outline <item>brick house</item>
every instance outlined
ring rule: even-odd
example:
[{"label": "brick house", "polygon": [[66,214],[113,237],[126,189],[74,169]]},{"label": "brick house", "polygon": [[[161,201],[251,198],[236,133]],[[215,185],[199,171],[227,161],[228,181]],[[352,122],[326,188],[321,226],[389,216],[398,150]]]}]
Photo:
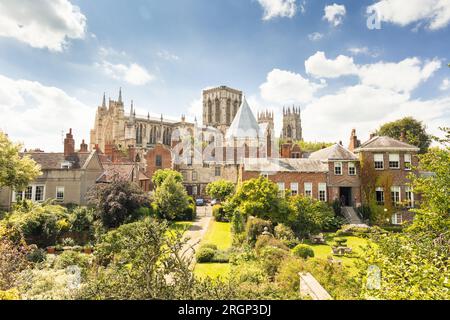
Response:
[{"label": "brick house", "polygon": [[385,190],[379,185],[376,190],[376,199],[379,205],[383,205],[385,201],[385,192],[390,192],[394,206],[398,208],[398,212],[393,215],[392,220],[392,224],[401,224],[412,219],[413,215],[408,209],[415,207],[418,197],[408,185],[410,181],[408,177],[410,173],[419,174],[413,168],[418,167],[418,159],[417,155],[420,149],[403,141],[396,140],[392,138],[384,136],[373,136],[371,139],[357,147],[353,152],[372,165],[376,172],[377,178],[387,174],[392,178],[392,185],[391,190]]}]

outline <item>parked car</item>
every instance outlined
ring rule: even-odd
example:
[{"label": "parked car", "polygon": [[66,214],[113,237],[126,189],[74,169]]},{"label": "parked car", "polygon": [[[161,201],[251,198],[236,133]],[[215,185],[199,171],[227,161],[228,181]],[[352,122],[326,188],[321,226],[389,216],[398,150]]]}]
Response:
[{"label": "parked car", "polygon": [[213,206],[221,203],[220,202],[220,201],[216,199],[214,199],[211,201],[211,205]]},{"label": "parked car", "polygon": [[205,206],[205,200],[201,198],[197,199],[196,200],[196,206]]}]

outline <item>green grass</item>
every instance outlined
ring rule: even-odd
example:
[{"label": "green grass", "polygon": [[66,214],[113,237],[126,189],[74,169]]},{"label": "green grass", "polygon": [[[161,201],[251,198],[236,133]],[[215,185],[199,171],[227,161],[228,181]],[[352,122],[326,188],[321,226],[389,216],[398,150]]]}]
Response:
[{"label": "green grass", "polygon": [[[203,244],[216,244],[219,250],[226,250],[231,248],[232,244],[231,223],[226,223],[213,221],[211,224],[200,245]],[[198,263],[195,267],[194,272],[196,276],[200,278],[204,278],[209,277],[214,279],[220,276],[222,278],[226,278],[230,273],[231,266],[227,263],[208,263],[202,264]]]},{"label": "green grass", "polygon": [[[336,260],[341,260],[344,266],[348,267],[351,274],[355,274],[357,271],[355,264],[358,258],[356,257],[337,256],[333,256],[331,246],[334,245],[334,238],[327,238],[327,245],[312,245],[313,251],[314,249],[315,258],[322,259],[327,259],[330,255]],[[346,237],[336,237],[339,238],[343,238],[347,239],[347,246],[353,249],[354,254],[352,255],[357,255],[362,253],[362,248],[360,247],[368,244],[367,240],[362,238],[351,236]]]},{"label": "green grass", "polygon": [[219,250],[226,250],[232,247],[232,243],[231,224],[229,223],[219,222],[213,221],[208,230],[201,244],[216,244]]}]

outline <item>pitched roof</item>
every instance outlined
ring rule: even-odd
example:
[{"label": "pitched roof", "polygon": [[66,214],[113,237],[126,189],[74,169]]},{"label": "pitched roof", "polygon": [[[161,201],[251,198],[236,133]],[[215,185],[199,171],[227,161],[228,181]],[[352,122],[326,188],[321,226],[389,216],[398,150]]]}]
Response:
[{"label": "pitched roof", "polygon": [[357,156],[350,151],[339,144],[335,144],[335,145],[328,147],[329,148],[322,149],[313,153],[309,156],[309,159],[320,160],[358,160]]},{"label": "pitched roof", "polygon": [[417,152],[421,150],[417,147],[412,145],[386,136],[376,136],[362,144],[359,148],[355,149],[355,152],[368,151],[406,151]]},{"label": "pitched roof", "polygon": [[23,153],[22,155],[26,155],[33,159],[36,163],[40,165],[42,170],[55,170],[62,169],[62,164],[68,162],[72,163],[71,169],[78,169],[82,168],[90,157],[92,153],[77,153],[68,157],[64,157],[64,153],[56,153],[34,152],[27,153]]},{"label": "pitched roof", "polygon": [[234,138],[238,139],[251,138],[258,138],[258,134],[260,129],[259,125],[249,105],[244,97],[241,105],[231,125],[227,131],[226,136],[227,139],[231,139]]},{"label": "pitched roof", "polygon": [[134,171],[135,165],[131,163],[127,164],[117,164],[112,163],[108,164],[103,164],[104,171],[102,175],[98,178],[97,182],[107,182],[105,183],[113,182],[115,179],[129,181],[133,178],[132,177]]},{"label": "pitched roof", "polygon": [[328,165],[319,160],[303,159],[294,159],[282,158],[276,159],[250,158],[244,160],[244,171],[269,172],[303,172],[307,173],[322,172],[328,172]]}]

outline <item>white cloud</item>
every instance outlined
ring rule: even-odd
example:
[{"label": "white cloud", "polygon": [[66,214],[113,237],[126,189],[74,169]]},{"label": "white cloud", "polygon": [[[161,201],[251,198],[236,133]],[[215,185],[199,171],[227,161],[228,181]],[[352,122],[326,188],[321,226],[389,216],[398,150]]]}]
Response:
[{"label": "white cloud", "polygon": [[188,110],[188,114],[190,118],[191,122],[192,121],[196,118],[200,126],[203,122],[203,109],[202,98],[200,98],[193,100],[190,104]]},{"label": "white cloud", "polygon": [[121,81],[125,81],[130,84],[139,86],[144,85],[155,79],[155,77],[151,74],[143,67],[135,63],[132,63],[128,65],[122,64],[114,64],[107,61],[103,61],[102,63],[96,65],[102,68],[105,73],[113,79]]},{"label": "white cloud", "polygon": [[318,32],[315,32],[310,34],[309,33],[308,37],[310,41],[317,41],[321,40],[324,36],[323,34]]},{"label": "white cloud", "polygon": [[344,5],[339,5],[335,3],[333,5],[329,5],[324,8],[325,13],[323,19],[327,20],[330,24],[336,27],[342,24],[344,18],[346,14],[346,9]]},{"label": "white cloud", "polygon": [[338,56],[335,60],[331,60],[327,59],[324,52],[319,51],[312,56],[308,58],[305,62],[305,68],[307,73],[317,77],[336,78],[342,76],[355,74],[357,72],[357,68],[353,60],[353,58],[342,55]]},{"label": "white cloud", "polygon": [[388,63],[380,62],[375,64],[365,65],[360,67],[358,73],[362,83],[368,85],[375,87],[391,89],[397,92],[411,92],[415,89],[422,83],[429,79],[437,70],[441,68],[441,62],[437,59],[423,63],[419,58],[409,58],[397,63]]},{"label": "white cloud", "polygon": [[79,7],[73,5],[67,0],[2,0],[0,3],[0,36],[14,38],[31,46],[37,48],[47,48],[52,51],[62,51],[67,45],[67,39],[81,39],[85,37],[86,29],[86,18],[81,12]]},{"label": "white cloud", "polygon": [[165,50],[161,50],[157,52],[158,57],[160,57],[162,59],[169,61],[179,61],[180,59],[180,57]]},{"label": "white cloud", "polygon": [[89,131],[95,115],[95,108],[90,108],[75,98],[70,96],[62,90],[58,88],[46,86],[40,83],[26,80],[16,80],[0,75],[0,116],[0,129],[4,130],[14,141],[23,142],[26,148],[40,148],[46,151],[56,151],[61,152],[63,149],[61,131],[67,132],[69,128],[73,128],[77,145],[81,144],[81,139],[89,140]]},{"label": "white cloud", "polygon": [[332,78],[336,78],[348,75],[358,75],[362,84],[374,87],[389,89],[398,92],[403,92],[410,93],[415,89],[423,82],[428,80],[443,64],[437,59],[429,61],[423,62],[418,58],[409,58],[397,63],[391,63],[379,62],[374,64],[360,65],[356,65],[351,57],[341,55],[333,60],[327,58],[324,52],[319,51],[305,61],[305,68],[307,73],[315,77]]},{"label": "white cloud", "polygon": [[444,78],[441,84],[440,89],[440,90],[445,91],[446,91],[450,89],[450,80],[449,78],[445,78],[445,80]]},{"label": "white cloud", "polygon": [[368,139],[369,133],[378,128],[381,124],[408,116],[412,116],[428,125],[428,130],[434,134],[438,134],[438,127],[443,125],[450,120],[450,112],[448,108],[450,97],[428,100],[411,100],[409,95],[382,88],[376,88],[364,85],[357,85],[344,88],[333,94],[326,95],[315,100],[306,106],[303,116],[304,135],[307,140],[314,140],[319,139],[329,141],[336,141],[341,140],[347,145],[351,129],[356,128],[360,139],[364,140]]},{"label": "white cloud", "polygon": [[261,97],[267,101],[279,104],[292,103],[303,103],[311,101],[316,91],[326,86],[326,83],[315,83],[303,77],[299,74],[274,68],[267,76],[266,82],[260,86]]},{"label": "white cloud", "polygon": [[406,26],[412,23],[425,22],[428,28],[432,30],[436,30],[446,27],[450,21],[450,1],[446,0],[382,0],[368,7],[369,10],[375,10],[378,14],[380,21],[384,21],[402,26]]},{"label": "white cloud", "polygon": [[292,18],[296,13],[297,9],[296,0],[258,0],[259,4],[263,7],[264,11],[263,20],[269,20],[278,17],[287,17]]}]

